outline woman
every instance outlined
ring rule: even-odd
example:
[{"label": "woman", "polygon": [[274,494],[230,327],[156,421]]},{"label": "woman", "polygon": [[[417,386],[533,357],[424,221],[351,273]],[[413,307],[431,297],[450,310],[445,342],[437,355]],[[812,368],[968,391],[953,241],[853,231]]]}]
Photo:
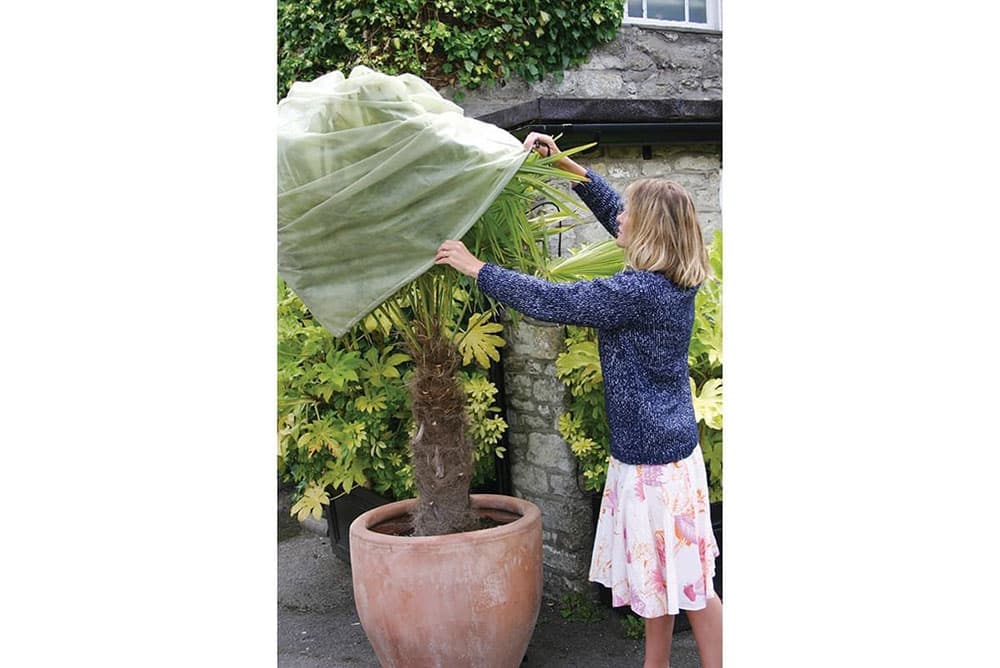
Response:
[{"label": "woman", "polygon": [[[612,278],[572,283],[551,283],[477,260],[459,240],[442,242],[434,262],[449,265],[476,280],[483,293],[525,314],[544,321],[597,327],[611,445],[611,454],[589,577],[612,589],[613,606],[628,605],[645,620],[645,668],[668,666],[674,616],[683,608],[689,618],[704,668],[722,666],[722,607],[712,585],[718,551],[711,529],[706,476],[689,386],[687,356],[693,322],[695,294],[710,270],[692,199],[680,185],[664,179],[640,179],[625,189],[627,206],[601,177],[566,157],[555,165],[590,179],[572,187],[625,252],[628,268]],[[550,136],[531,132],[524,142],[525,150],[535,149],[545,156],[560,152]]]}]

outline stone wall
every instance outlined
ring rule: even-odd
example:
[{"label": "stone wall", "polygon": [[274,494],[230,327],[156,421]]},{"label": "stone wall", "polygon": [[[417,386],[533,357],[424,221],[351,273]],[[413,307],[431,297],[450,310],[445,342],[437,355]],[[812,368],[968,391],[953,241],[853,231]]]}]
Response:
[{"label": "stone wall", "polygon": [[[589,60],[577,68],[565,71],[562,82],[557,82],[554,75],[548,75],[540,82],[529,83],[516,79],[504,84],[470,92],[459,102],[469,116],[477,117],[485,111],[542,96],[574,98],[655,99],[667,98],[709,100],[722,100],[722,34],[691,32],[626,25],[621,28],[617,39],[596,49]],[[443,95],[454,97],[454,91],[444,90]]]},{"label": "stone wall", "polygon": [[[722,158],[720,145],[653,146],[650,160],[643,160],[641,147],[615,146],[596,149],[576,157],[576,161],[600,174],[622,195],[631,181],[642,177],[663,176],[680,183],[692,196],[706,243],[710,242],[715,229],[722,229],[722,218],[719,194]],[[566,255],[568,250],[591,242],[607,239],[608,234],[578,198],[570,197],[575,204],[580,225],[561,235],[561,254]],[[560,249],[559,236],[552,240],[554,254]]]},{"label": "stone wall", "polygon": [[538,505],[542,513],[543,533],[544,594],[547,599],[557,600],[567,591],[585,591],[593,539],[592,515],[589,497],[578,484],[576,459],[558,432],[558,421],[567,404],[567,391],[555,373],[555,359],[564,348],[565,326],[541,322],[522,316],[516,327],[508,323],[505,330],[507,344],[503,350],[504,360],[510,466],[514,494]]}]

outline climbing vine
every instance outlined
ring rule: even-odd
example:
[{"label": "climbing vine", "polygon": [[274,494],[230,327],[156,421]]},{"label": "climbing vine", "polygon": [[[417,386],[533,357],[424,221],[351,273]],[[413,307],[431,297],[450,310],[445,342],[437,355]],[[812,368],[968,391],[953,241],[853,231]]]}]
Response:
[{"label": "climbing vine", "polygon": [[450,85],[472,89],[518,76],[528,81],[537,81],[550,72],[560,79],[565,69],[585,61],[592,49],[615,38],[623,16],[621,0],[564,0],[544,3],[536,0],[371,0],[358,2],[345,0],[278,0],[278,99],[282,98],[295,80],[307,81],[337,69],[346,73],[356,65],[365,65],[390,74],[408,72],[419,76],[438,88]]}]

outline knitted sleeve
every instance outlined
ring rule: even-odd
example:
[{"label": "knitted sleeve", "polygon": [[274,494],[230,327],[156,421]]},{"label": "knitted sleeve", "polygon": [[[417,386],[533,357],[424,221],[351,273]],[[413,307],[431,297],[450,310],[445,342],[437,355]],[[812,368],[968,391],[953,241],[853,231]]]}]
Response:
[{"label": "knitted sleeve", "polygon": [[586,175],[591,181],[576,183],[572,186],[574,190],[608,232],[614,237],[618,237],[618,224],[615,217],[624,209],[622,200],[612,187],[599,175],[587,168]]},{"label": "knitted sleeve", "polygon": [[609,278],[567,283],[553,283],[487,263],[480,270],[477,281],[484,293],[498,301],[534,318],[545,321],[610,329],[641,321],[648,301],[639,273],[621,273]]}]

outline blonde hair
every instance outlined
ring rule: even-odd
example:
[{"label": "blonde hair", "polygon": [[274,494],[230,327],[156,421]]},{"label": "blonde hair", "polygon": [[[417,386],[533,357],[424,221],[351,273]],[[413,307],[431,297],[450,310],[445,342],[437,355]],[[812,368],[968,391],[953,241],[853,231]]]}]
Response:
[{"label": "blonde hair", "polygon": [[661,178],[644,178],[631,183],[625,190],[626,207],[629,220],[630,237],[625,253],[628,264],[635,269],[661,272],[680,287],[689,288],[698,286],[710,276],[711,270],[693,201],[685,189],[678,183]]}]

